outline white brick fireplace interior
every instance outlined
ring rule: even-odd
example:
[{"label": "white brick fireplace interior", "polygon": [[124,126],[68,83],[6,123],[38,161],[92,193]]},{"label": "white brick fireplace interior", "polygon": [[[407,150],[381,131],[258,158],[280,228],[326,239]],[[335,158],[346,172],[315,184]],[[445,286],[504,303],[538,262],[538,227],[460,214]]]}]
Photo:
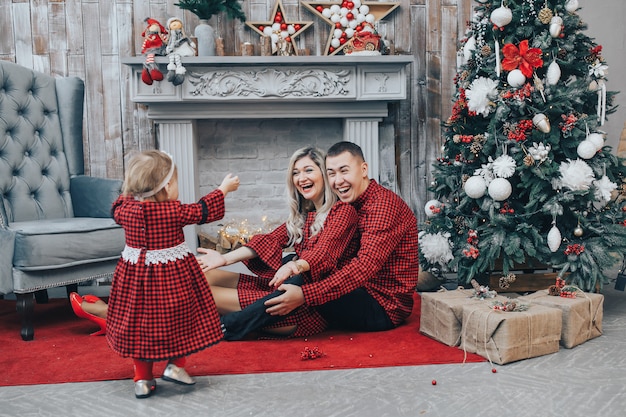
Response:
[{"label": "white brick fireplace interior", "polygon": [[[314,145],[324,149],[341,140],[350,140],[362,146],[370,167],[370,176],[379,179],[379,124],[388,114],[388,102],[406,99],[406,68],[413,60],[407,56],[356,57],[325,57],[305,56],[300,57],[190,57],[184,63],[188,71],[184,84],[176,87],[165,81],[148,86],[140,81],[142,58],[128,58],[123,62],[133,68],[132,87],[133,101],[148,105],[148,114],[157,127],[157,143],[159,148],[172,154],[179,170],[180,199],[184,202],[191,202],[217,187],[224,176],[230,172],[240,175],[241,183],[239,190],[227,196],[226,215],[223,221],[201,227],[206,233],[215,234],[224,222],[247,220],[251,226],[261,226],[263,218],[281,223],[286,216],[285,191],[286,171],[290,155],[301,146]],[[192,249],[196,247],[198,227],[191,226],[186,229],[186,239]]]}]

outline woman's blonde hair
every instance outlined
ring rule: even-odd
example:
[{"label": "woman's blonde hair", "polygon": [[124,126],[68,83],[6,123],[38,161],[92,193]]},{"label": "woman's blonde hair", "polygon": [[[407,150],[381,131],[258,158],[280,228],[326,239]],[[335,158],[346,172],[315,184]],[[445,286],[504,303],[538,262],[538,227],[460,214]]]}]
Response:
[{"label": "woman's blonde hair", "polygon": [[176,167],[171,157],[164,152],[157,150],[149,150],[133,155],[130,159],[126,170],[123,188],[123,194],[133,196],[140,200],[151,198],[160,192],[170,180],[176,172]]},{"label": "woman's blonde hair", "polygon": [[308,157],[318,166],[321,171],[324,182],[324,201],[322,207],[316,212],[315,219],[310,229],[311,236],[315,236],[318,232],[322,230],[324,222],[328,213],[337,200],[336,196],[332,191],[328,182],[325,165],[325,152],[316,147],[305,147],[296,151],[291,157],[287,174],[287,188],[289,212],[289,216],[286,223],[289,239],[289,245],[301,242],[303,235],[303,229],[308,212],[316,210],[313,202],[305,199],[298,191],[293,183],[293,171],[296,163],[304,157]]}]

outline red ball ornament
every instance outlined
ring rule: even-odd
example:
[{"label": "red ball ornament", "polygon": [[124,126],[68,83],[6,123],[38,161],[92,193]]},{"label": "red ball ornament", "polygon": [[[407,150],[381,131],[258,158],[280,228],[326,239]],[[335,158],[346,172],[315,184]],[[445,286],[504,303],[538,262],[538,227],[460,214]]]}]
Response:
[{"label": "red ball ornament", "polygon": [[349,20],[353,20],[354,18],[354,14],[350,12],[346,14],[346,18]]},{"label": "red ball ornament", "polygon": [[497,372],[496,368],[492,368],[492,373],[497,373]]},{"label": "red ball ornament", "polygon": [[347,8],[351,10],[354,8],[354,2],[348,1],[346,4]]},{"label": "red ball ornament", "polygon": [[262,33],[264,31],[264,27],[263,25],[259,25],[258,27],[258,31],[259,29]]},{"label": "red ball ornament", "polygon": [[274,18],[274,22],[277,23],[281,23],[282,21],[282,17],[278,15],[277,14]]},{"label": "red ball ornament", "polygon": [[280,26],[280,29],[284,31],[287,30],[288,25],[286,23],[282,23]]},{"label": "red ball ornament", "polygon": [[340,36],[339,41],[341,45],[345,44],[346,40],[347,41],[345,37],[341,37]]},{"label": "red ball ornament", "polygon": [[361,25],[357,25],[355,29],[357,32],[361,32],[363,30],[363,26]]},{"label": "red ball ornament", "polygon": [[431,384],[434,385],[432,386],[437,385],[437,382],[434,378],[431,382]]},{"label": "red ball ornament", "polygon": [[335,48],[331,46],[329,48],[329,52],[331,53],[335,51]]},{"label": "red ball ornament", "polygon": [[291,40],[292,42],[291,37],[287,36],[285,39],[286,42],[291,42]]},{"label": "red ball ornament", "polygon": [[318,12],[322,13],[323,11],[323,7],[320,5],[319,5],[315,7]]},{"label": "red ball ornament", "polygon": [[295,30],[298,31],[301,29],[301,25],[299,24],[295,24],[294,27]]},{"label": "red ball ornament", "polygon": [[335,24],[335,28],[337,29],[341,29],[342,27],[342,26],[340,22],[336,22]]}]

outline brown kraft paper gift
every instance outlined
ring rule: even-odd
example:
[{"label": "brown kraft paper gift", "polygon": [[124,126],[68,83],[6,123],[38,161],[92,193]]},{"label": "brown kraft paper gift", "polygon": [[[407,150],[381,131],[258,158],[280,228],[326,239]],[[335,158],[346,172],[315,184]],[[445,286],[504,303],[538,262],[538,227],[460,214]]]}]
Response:
[{"label": "brown kraft paper gift", "polygon": [[497,364],[504,364],[515,361],[558,352],[562,325],[562,311],[558,309],[534,304],[529,306],[528,310],[517,312],[507,312],[494,310],[491,305],[484,305],[467,305],[463,307],[463,323],[461,348],[468,352],[478,354]]},{"label": "brown kraft paper gift", "polygon": [[560,309],[563,313],[562,331],[561,338],[561,345],[566,348],[571,348],[583,343],[588,340],[602,335],[603,305],[604,299],[603,294],[587,293],[580,291],[576,291],[576,298],[568,298],[548,295],[548,290],[543,290],[518,298],[531,303]]},{"label": "brown kraft paper gift", "polygon": [[502,296],[497,296],[493,298],[477,299],[479,298],[470,298],[474,295],[475,291],[470,289],[457,289],[457,290],[434,292],[425,292],[420,294],[421,300],[420,332],[449,346],[458,346],[461,339],[461,334],[463,310],[464,305],[473,304],[482,304],[491,305],[491,302],[498,299],[505,300],[506,298]]}]

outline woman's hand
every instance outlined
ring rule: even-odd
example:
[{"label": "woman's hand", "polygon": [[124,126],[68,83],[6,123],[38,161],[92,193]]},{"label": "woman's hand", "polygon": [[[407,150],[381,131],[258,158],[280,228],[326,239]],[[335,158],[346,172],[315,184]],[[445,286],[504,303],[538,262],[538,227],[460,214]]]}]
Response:
[{"label": "woman's hand", "polygon": [[300,273],[296,263],[293,261],[289,261],[279,268],[272,279],[269,283],[269,285],[275,288],[279,287],[287,279],[292,276]]},{"label": "woman's hand", "polygon": [[202,269],[202,271],[206,273],[207,271],[223,266],[227,265],[227,261],[222,254],[214,250],[203,248],[198,248],[198,252],[204,253],[205,255],[197,257],[197,260]]}]

